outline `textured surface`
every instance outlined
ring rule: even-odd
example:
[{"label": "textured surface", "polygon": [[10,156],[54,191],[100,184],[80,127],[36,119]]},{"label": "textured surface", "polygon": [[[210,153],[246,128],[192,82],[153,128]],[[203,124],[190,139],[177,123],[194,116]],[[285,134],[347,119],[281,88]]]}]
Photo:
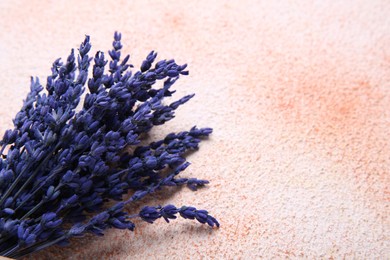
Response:
[{"label": "textured surface", "polygon": [[124,51],[133,54],[133,64],[139,64],[151,49],[158,51],[160,59],[175,57],[178,62],[188,62],[191,75],[176,84],[180,94],[196,92],[196,98],[178,112],[175,120],[153,132],[156,137],[172,131],[187,129],[194,124],[213,127],[215,131],[210,140],[203,143],[200,151],[188,158],[193,164],[184,175],[210,179],[211,185],[195,193],[185,189],[168,197],[158,196],[147,201],[152,205],[172,202],[177,205],[188,204],[207,209],[221,221],[220,230],[211,230],[194,222],[179,220],[169,225],[161,221],[153,225],[138,223],[136,233],[110,230],[105,237],[75,240],[70,248],[50,250],[35,256],[39,259],[52,259],[54,255],[70,259],[100,258],[125,259],[168,258],[269,258],[390,258],[390,207],[390,107],[390,4],[386,1],[308,1],[298,4],[293,1],[237,1],[231,4],[220,1],[118,1],[114,3],[94,1],[2,1],[0,5],[0,76],[1,132],[10,127],[12,118],[28,90],[30,75],[38,75],[44,81],[53,60],[60,56],[65,57],[69,49],[78,45],[86,34],[91,35],[93,50],[109,50],[115,29],[123,33]]}]

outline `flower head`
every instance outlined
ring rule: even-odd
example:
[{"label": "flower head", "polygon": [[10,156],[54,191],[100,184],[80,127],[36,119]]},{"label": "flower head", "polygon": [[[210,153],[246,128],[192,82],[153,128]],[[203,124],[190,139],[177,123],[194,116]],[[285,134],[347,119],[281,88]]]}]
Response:
[{"label": "flower head", "polygon": [[[106,229],[113,228],[134,230],[135,224],[128,219],[137,217],[151,223],[162,217],[168,222],[179,215],[187,219],[195,219],[199,222],[211,226],[219,226],[219,222],[205,211],[189,207],[176,208],[172,205],[154,207],[144,206],[138,214],[129,215],[129,205],[167,186],[177,186],[185,184],[194,191],[209,181],[192,178],[176,177],[190,165],[184,157],[188,151],[197,150],[201,140],[212,132],[211,128],[192,128],[188,131],[168,134],[164,139],[152,142],[148,145],[139,145],[142,139],[154,126],[161,125],[174,118],[175,110],[195,96],[189,94],[167,105],[164,99],[175,93],[169,89],[182,76],[188,75],[187,64],[180,65],[173,60],[163,60],[156,62],[157,53],[153,51],[149,53],[138,71],[131,71],[130,56],[121,57],[122,46],[120,33],[115,32],[112,50],[108,52],[110,60],[100,50],[92,57],[88,56],[91,48],[89,35],[79,46],[77,57],[73,48],[64,63],[58,58],[53,64],[44,88],[38,78],[31,78],[30,92],[13,122],[14,128],[6,131],[0,143],[0,255],[18,257],[58,244],[66,244],[69,238],[81,236],[87,232],[102,236]],[[89,92],[85,95],[81,110],[75,111],[86,89],[85,84]],[[106,206],[108,201],[119,201],[111,207]],[[91,78],[87,75],[93,62]],[[126,199],[128,193],[133,194]]]}]

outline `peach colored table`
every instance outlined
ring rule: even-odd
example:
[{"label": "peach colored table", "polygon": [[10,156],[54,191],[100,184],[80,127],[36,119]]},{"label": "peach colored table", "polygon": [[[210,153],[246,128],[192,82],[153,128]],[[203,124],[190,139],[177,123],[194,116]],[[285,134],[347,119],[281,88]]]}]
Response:
[{"label": "peach colored table", "polygon": [[151,49],[158,51],[161,58],[175,57],[179,62],[188,62],[191,75],[176,84],[180,94],[196,92],[196,99],[179,111],[175,120],[153,132],[157,138],[171,131],[187,129],[194,124],[213,127],[215,132],[210,140],[202,144],[200,151],[190,157],[192,165],[184,175],[210,179],[210,186],[195,193],[185,189],[167,198],[158,197],[147,202],[152,205],[168,203],[190,204],[207,209],[221,221],[221,229],[212,231],[194,222],[179,220],[169,225],[162,221],[153,225],[138,223],[136,233],[112,230],[105,237],[77,240],[67,249],[55,248],[37,255],[35,259],[165,259],[182,259],[327,258],[385,259],[390,257],[389,227],[390,181],[390,5],[388,1],[197,1],[27,1],[1,0],[0,5],[0,80],[1,132],[10,127],[12,119],[28,90],[30,75],[38,75],[44,81],[53,60],[59,56],[66,57],[69,49],[78,45],[86,34],[91,35],[94,50],[109,50],[115,29],[123,33],[124,50],[132,54],[133,64],[139,64]]}]

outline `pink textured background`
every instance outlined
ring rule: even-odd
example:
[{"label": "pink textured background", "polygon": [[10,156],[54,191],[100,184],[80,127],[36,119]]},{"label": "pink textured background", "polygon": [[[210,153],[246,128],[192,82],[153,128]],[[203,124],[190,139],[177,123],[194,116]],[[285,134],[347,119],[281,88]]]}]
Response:
[{"label": "pink textured background", "polygon": [[168,225],[163,220],[151,225],[137,222],[137,232],[111,230],[104,237],[77,240],[67,249],[55,248],[37,255],[35,259],[49,259],[60,255],[65,259],[105,258],[122,259],[170,258],[175,259],[224,258],[372,258],[384,259],[390,257],[389,227],[390,183],[390,5],[388,1],[252,1],[241,0],[233,2],[215,1],[27,1],[1,0],[0,5],[0,131],[10,128],[12,120],[28,90],[30,74],[40,76],[44,83],[53,60],[67,55],[69,49],[78,45],[86,34],[91,35],[93,51],[108,50],[111,46],[113,32],[118,29],[123,35],[124,51],[132,54],[132,63],[138,65],[151,49],[158,51],[160,58],[174,58],[180,63],[188,62],[191,75],[179,81],[176,86],[180,95],[196,92],[196,98],[178,112],[175,120],[153,132],[156,138],[172,131],[188,129],[194,124],[213,127],[215,132],[210,139],[202,144],[200,151],[189,158],[193,165],[182,175],[210,179],[211,185],[195,193],[185,189],[169,197],[158,196],[147,201],[150,205],[173,203],[177,205],[188,204],[207,209],[221,221],[220,230],[211,230],[194,222],[178,220]]}]

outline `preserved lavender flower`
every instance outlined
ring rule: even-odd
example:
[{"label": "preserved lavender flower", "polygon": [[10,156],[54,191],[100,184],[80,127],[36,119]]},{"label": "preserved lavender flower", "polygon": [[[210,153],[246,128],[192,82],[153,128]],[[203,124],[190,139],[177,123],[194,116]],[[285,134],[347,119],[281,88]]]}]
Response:
[{"label": "preserved lavender flower", "polygon": [[[178,208],[172,205],[151,207],[145,205],[138,214],[129,215],[130,204],[166,186],[186,185],[193,190],[208,184],[207,180],[176,177],[190,165],[184,157],[187,152],[198,149],[199,141],[213,132],[211,128],[192,128],[188,131],[170,134],[163,139],[144,145],[140,145],[141,138],[155,126],[163,124],[172,119],[177,108],[191,99],[195,95],[187,95],[169,104],[164,104],[163,99],[174,94],[169,88],[183,75],[188,75],[187,64],[179,65],[173,60],[163,60],[156,63],[157,53],[151,52],[142,63],[139,71],[132,71],[133,65],[129,64],[129,54],[121,60],[121,33],[114,32],[113,50],[109,50],[110,61],[106,60],[104,53],[99,51],[93,58],[88,55],[91,48],[89,35],[81,44],[77,58],[73,49],[64,64],[59,58],[53,64],[44,89],[38,78],[31,78],[31,87],[22,107],[13,120],[14,128],[6,131],[1,141],[0,176],[0,256],[19,257],[58,244],[66,244],[69,238],[81,236],[87,232],[102,236],[106,229],[111,228],[134,230],[135,226],[131,219],[136,218],[152,223],[162,217],[168,222],[180,216],[187,219],[194,219],[201,223],[219,227],[219,222],[206,211],[186,206]],[[85,90],[85,84],[88,88],[81,111],[75,111]],[[93,59],[92,77],[88,79],[88,70]],[[107,207],[107,201],[118,201],[113,207]],[[161,88],[152,87],[162,81]],[[105,70],[108,62],[110,68]],[[135,149],[127,149],[131,145]]]}]

